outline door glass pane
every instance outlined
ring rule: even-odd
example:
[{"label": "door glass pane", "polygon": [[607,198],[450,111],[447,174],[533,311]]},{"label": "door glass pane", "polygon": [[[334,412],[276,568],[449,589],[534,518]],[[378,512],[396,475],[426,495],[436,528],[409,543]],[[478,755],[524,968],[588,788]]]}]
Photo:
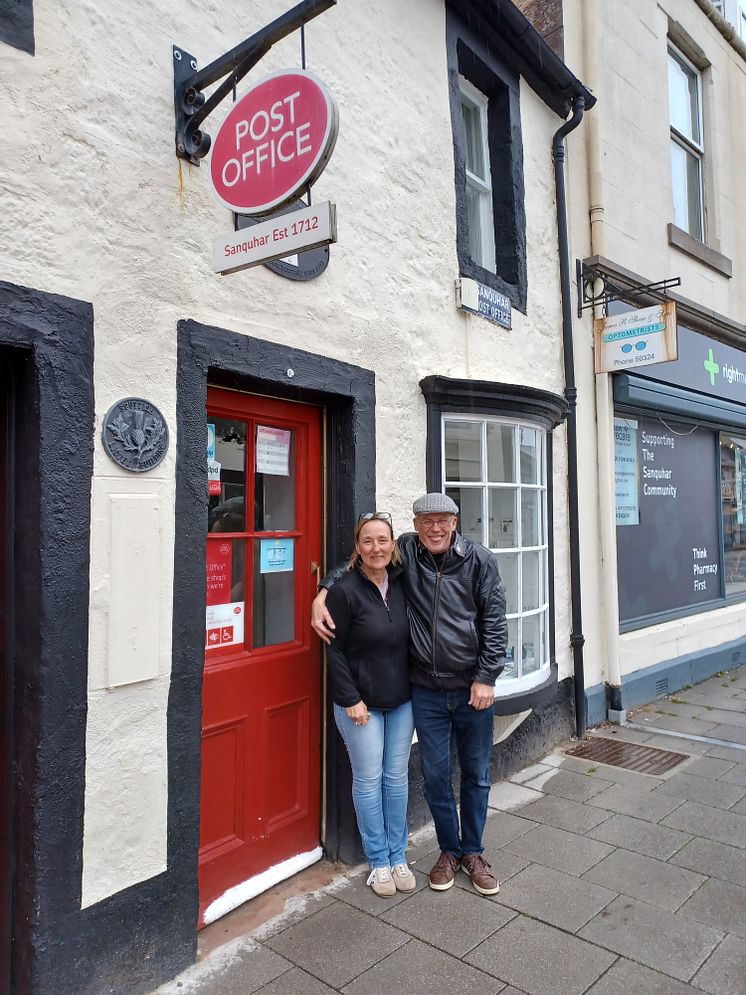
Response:
[{"label": "door glass pane", "polygon": [[541,668],[541,630],[543,614],[523,616],[522,623],[522,674],[529,674]]},{"label": "door glass pane", "polygon": [[517,488],[497,488],[489,490],[489,547],[494,549],[507,548],[513,548],[517,547],[516,524],[516,502]]},{"label": "door glass pane", "polygon": [[484,543],[484,536],[482,502],[482,487],[460,488],[448,487],[445,493],[459,506],[459,520],[458,529],[461,534],[472,540],[480,543]]},{"label": "door glass pane", "polygon": [[514,430],[512,426],[488,423],[487,432],[488,480],[492,482],[515,482],[514,435]]},{"label": "door glass pane", "polygon": [[541,516],[541,493],[537,490],[521,489],[522,538],[522,546],[527,547],[540,545],[542,540]]},{"label": "door glass pane", "polygon": [[539,439],[537,429],[521,427],[520,432],[520,474],[522,483],[536,484],[540,483],[539,476]]},{"label": "door glass pane", "polygon": [[456,482],[480,481],[482,477],[481,466],[481,426],[480,422],[460,421],[446,421],[444,426],[445,442],[446,480]]},{"label": "door glass pane", "polygon": [[295,479],[294,432],[266,425],[256,425],[256,436],[254,515],[254,530],[259,531],[288,531],[295,529]]},{"label": "door glass pane", "polygon": [[247,427],[245,423],[237,420],[216,418],[208,414],[208,511],[208,532],[245,532],[246,456],[246,441]]},{"label": "door glass pane", "polygon": [[504,669],[500,676],[499,680],[508,680],[517,676],[516,669],[516,656],[515,651],[518,639],[519,619],[508,619],[508,639],[506,653],[506,664]]},{"label": "door glass pane", "polygon": [[541,591],[541,574],[540,567],[542,556],[541,551],[522,553],[522,611],[529,611],[540,607]]},{"label": "door glass pane", "polygon": [[518,598],[518,554],[498,554],[496,557],[501,578],[506,590],[506,614],[512,614],[517,613],[521,610]]},{"label": "door glass pane", "polygon": [[294,539],[255,539],[254,546],[253,636],[252,645],[257,648],[295,640],[295,581],[294,564],[295,544]]},{"label": "door glass pane", "polygon": [[245,540],[208,540],[206,550],[206,623],[205,644],[207,650],[225,649],[229,647],[240,648],[244,642],[244,620],[245,616],[244,585]]}]

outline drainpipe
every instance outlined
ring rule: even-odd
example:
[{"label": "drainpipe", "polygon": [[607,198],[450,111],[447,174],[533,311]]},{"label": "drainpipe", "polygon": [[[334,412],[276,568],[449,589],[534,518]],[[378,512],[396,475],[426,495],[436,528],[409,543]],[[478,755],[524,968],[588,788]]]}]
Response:
[{"label": "drainpipe", "polygon": [[576,728],[578,739],[585,735],[587,723],[587,706],[585,690],[583,647],[580,558],[579,502],[576,411],[577,391],[575,380],[571,287],[564,166],[565,156],[565,137],[579,125],[583,117],[585,105],[585,97],[577,94],[572,101],[573,112],[571,118],[562,125],[553,136],[552,151],[554,166],[560,270],[565,394],[569,407],[567,422],[568,456],[568,482],[572,628],[570,640],[573,655]]},{"label": "drainpipe", "polygon": [[[595,374],[596,418],[598,458],[599,514],[601,560],[600,588],[603,606],[603,635],[605,650],[608,718],[618,721],[621,716],[622,682],[619,629],[614,453],[615,447],[612,373]],[[603,168],[603,139],[601,133],[603,118],[593,114],[587,122],[587,143],[589,168],[590,220],[590,256],[606,256]],[[597,96],[603,83],[600,68],[599,40],[604,34],[599,25],[598,0],[586,0],[582,11],[585,60],[585,78]]]}]

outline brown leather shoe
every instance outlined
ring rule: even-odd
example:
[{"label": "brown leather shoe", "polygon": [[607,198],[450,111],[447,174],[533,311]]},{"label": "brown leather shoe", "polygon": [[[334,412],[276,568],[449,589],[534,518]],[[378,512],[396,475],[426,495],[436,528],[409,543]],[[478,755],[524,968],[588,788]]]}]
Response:
[{"label": "brown leather shoe", "polygon": [[488,862],[479,854],[471,854],[462,856],[461,863],[461,869],[471,878],[474,889],[482,895],[492,895],[499,892],[499,883]]},{"label": "brown leather shoe", "polygon": [[455,876],[460,866],[460,862],[451,854],[447,852],[442,852],[432,869],[429,875],[429,885],[432,890],[442,891],[450,889],[453,885]]}]

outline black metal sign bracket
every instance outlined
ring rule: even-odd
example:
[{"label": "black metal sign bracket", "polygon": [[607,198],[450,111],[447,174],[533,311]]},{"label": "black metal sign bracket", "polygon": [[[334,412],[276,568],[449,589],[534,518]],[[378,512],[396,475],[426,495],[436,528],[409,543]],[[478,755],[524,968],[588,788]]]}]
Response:
[{"label": "black metal sign bracket", "polygon": [[[178,46],[173,46],[175,124],[176,156],[198,166],[211,147],[211,137],[200,127],[202,123],[253,67],[264,57],[274,44],[336,4],[337,0],[304,0],[201,70],[197,68],[197,60]],[[206,98],[203,90],[224,77],[228,77]]]},{"label": "black metal sign bracket", "polygon": [[643,284],[617,276],[613,282],[608,273],[600,267],[586,265],[576,258],[576,275],[578,302],[577,314],[578,318],[582,317],[583,311],[596,306],[602,306],[606,316],[609,303],[621,300],[633,301],[639,298],[650,298],[663,301],[667,300],[667,291],[681,285],[681,277],[670,278],[647,284]]}]

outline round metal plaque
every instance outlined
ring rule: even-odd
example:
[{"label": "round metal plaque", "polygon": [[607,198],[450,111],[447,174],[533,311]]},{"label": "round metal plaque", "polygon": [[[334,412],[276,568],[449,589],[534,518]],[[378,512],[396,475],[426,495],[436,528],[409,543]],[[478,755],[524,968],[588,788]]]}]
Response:
[{"label": "round metal plaque", "polygon": [[102,430],[102,442],[109,457],[119,466],[131,472],[140,473],[151,470],[158,466],[164,458],[168,449],[169,435],[166,421],[157,407],[142,398],[128,397],[114,404],[104,416]]}]

